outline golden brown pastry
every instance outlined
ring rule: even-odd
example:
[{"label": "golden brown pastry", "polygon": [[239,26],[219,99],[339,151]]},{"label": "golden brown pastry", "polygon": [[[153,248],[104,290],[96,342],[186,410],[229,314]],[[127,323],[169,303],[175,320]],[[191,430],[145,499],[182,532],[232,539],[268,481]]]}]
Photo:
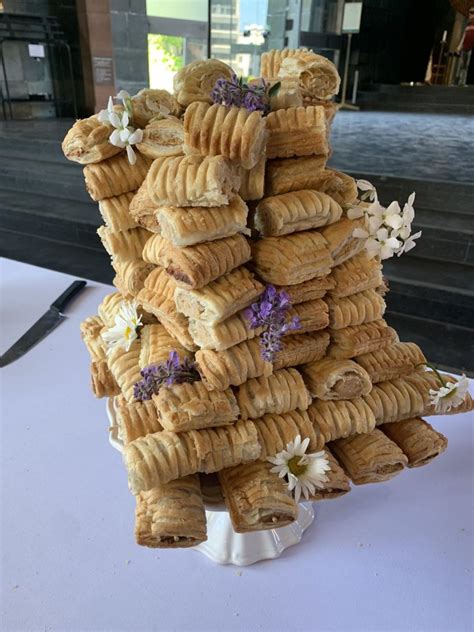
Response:
[{"label": "golden brown pastry", "polygon": [[143,250],[143,259],[148,262],[157,264],[163,267],[169,275],[173,277],[178,286],[187,289],[199,289],[231,271],[249,260],[251,254],[249,244],[245,237],[240,234],[221,239],[183,248],[177,247],[157,233],[149,238]]},{"label": "golden brown pastry", "polygon": [[420,348],[414,343],[408,343],[396,342],[386,348],[381,350],[363,354],[358,356],[355,360],[369,375],[371,380],[374,384],[383,381],[389,380],[406,375],[410,374],[418,367],[426,362],[426,358]]},{"label": "golden brown pastry", "polygon": [[89,164],[98,163],[111,157],[123,151],[122,148],[113,145],[109,142],[109,138],[114,129],[111,125],[99,121],[96,114],[86,119],[77,120],[67,133],[62,143],[62,149],[64,154],[68,159],[85,165]]},{"label": "golden brown pastry", "polygon": [[216,325],[241,310],[247,307],[263,293],[264,287],[247,268],[241,266],[199,289],[190,290],[178,287],[175,291],[174,298],[178,311],[182,313],[191,319],[200,320],[208,326]]},{"label": "golden brown pastry", "polygon": [[162,207],[157,210],[155,216],[160,228],[160,234],[175,246],[182,248],[200,243],[224,238],[239,233],[250,235],[250,230],[246,228],[248,209],[246,204],[239,196],[235,196],[228,205],[208,208],[198,207]]},{"label": "golden brown pastry", "polygon": [[140,437],[153,433],[159,432],[163,430],[156,408],[152,400],[126,402],[128,401],[121,395],[115,399],[115,411],[119,438],[126,444]]},{"label": "golden brown pastry", "polygon": [[322,358],[324,359],[304,365],[300,369],[311,396],[324,400],[343,400],[356,398],[368,394],[372,388],[372,384],[368,373],[360,366],[351,360],[340,360],[329,358]]},{"label": "golden brown pastry", "polygon": [[100,226],[97,231],[98,234],[106,251],[113,257],[118,257],[122,259],[135,259],[140,257],[149,235],[145,229],[139,227],[119,232],[114,232],[104,226]]},{"label": "golden brown pastry", "polygon": [[326,240],[335,266],[339,265],[349,259],[363,250],[364,246],[364,240],[353,236],[353,233],[356,228],[363,228],[365,219],[361,218],[356,220],[351,220],[345,217],[337,222],[328,226],[322,228],[320,231]]},{"label": "golden brown pastry", "polygon": [[218,79],[230,79],[234,73],[228,65],[217,59],[212,58],[205,60],[196,60],[184,66],[174,75],[173,82],[174,91],[176,98],[180,104],[187,106],[196,101],[211,103],[211,93]]},{"label": "golden brown pastry", "polygon": [[330,290],[330,295],[336,298],[341,298],[371,289],[377,289],[383,282],[381,263],[375,258],[369,259],[365,252],[361,252],[332,269],[331,276],[335,284],[334,288]]},{"label": "golden brown pastry", "polygon": [[154,364],[160,364],[167,361],[171,352],[176,351],[181,362],[186,358],[192,358],[192,354],[178,342],[178,340],[168,332],[164,325],[158,323],[143,326],[140,331],[140,340],[141,344],[139,360],[139,365],[141,369]]},{"label": "golden brown pastry", "polygon": [[131,295],[135,297],[143,287],[146,279],[153,270],[155,266],[144,261],[140,257],[129,259],[125,259],[121,256],[114,256],[112,259],[112,265],[117,275],[114,284],[122,293]]},{"label": "golden brown pastry", "polygon": [[349,479],[338,462],[327,447],[325,447],[325,454],[330,466],[330,470],[326,471],[325,474],[328,480],[324,483],[322,488],[316,488],[314,494],[311,495],[310,500],[314,501],[331,499],[339,497],[350,491],[350,483]]},{"label": "golden brown pastry", "polygon": [[208,325],[206,321],[189,319],[189,332],[195,344],[202,349],[210,349],[216,351],[223,351],[246,340],[249,340],[260,334],[264,330],[261,328],[254,329],[249,327],[249,322],[244,310],[215,325]]},{"label": "golden brown pastry", "polygon": [[289,296],[292,305],[296,305],[304,302],[313,300],[324,297],[326,293],[334,287],[334,282],[330,276],[311,279],[305,282],[294,285],[290,285],[276,286],[277,291],[285,291]]},{"label": "golden brown pastry", "polygon": [[239,411],[235,396],[230,388],[223,391],[210,391],[199,381],[191,383],[176,384],[161,387],[159,393],[152,398],[158,411],[161,422],[165,429],[176,432],[180,432],[230,424],[237,420]]},{"label": "golden brown pastry", "polygon": [[103,323],[107,327],[113,327],[115,323],[115,317],[119,310],[124,300],[128,300],[132,297],[125,296],[118,292],[114,292],[106,295],[98,306],[98,314]]},{"label": "golden brown pastry", "polygon": [[259,457],[261,450],[255,425],[252,421],[239,421],[232,425],[178,433],[164,431],[148,435],[137,439],[124,446],[123,455],[127,470],[130,490],[136,495],[141,492],[176,479],[198,472],[210,473],[243,463],[253,461]]},{"label": "golden brown pastry", "polygon": [[329,311],[329,321],[331,329],[340,329],[378,320],[382,318],[385,312],[386,305],[384,299],[373,289],[357,293],[347,297],[339,298],[330,296],[325,298]]},{"label": "golden brown pastry", "polygon": [[304,189],[315,190],[322,190],[322,185],[327,181],[333,179],[333,174],[328,170],[324,170],[327,160],[327,156],[307,156],[292,158],[268,160],[266,164],[265,179],[265,196],[271,196]]},{"label": "golden brown pastry", "polygon": [[[270,96],[270,106],[272,111],[297,107],[300,107],[304,105],[302,93],[297,77],[286,77],[279,80],[280,86],[277,93]],[[277,81],[271,81],[272,85]]]},{"label": "golden brown pastry", "polygon": [[105,344],[101,336],[101,332],[104,326],[102,319],[98,316],[92,316],[85,319],[80,325],[80,330],[82,339],[89,353],[92,362],[98,362],[106,358]]},{"label": "golden brown pastry", "polygon": [[328,274],[333,264],[333,260],[327,246],[324,237],[317,231],[304,231],[304,232],[278,237],[269,237],[255,242],[252,246],[252,256],[255,269],[259,276],[267,282],[279,285],[295,285],[316,277],[324,276]]},{"label": "golden brown pastry", "polygon": [[149,158],[154,159],[164,156],[177,155],[183,155],[184,128],[182,121],[173,117],[170,117],[159,120],[154,120],[147,124],[143,132],[143,137],[141,142],[136,144],[137,150]]},{"label": "golden brown pastry", "polygon": [[282,235],[319,227],[334,223],[342,217],[342,209],[334,200],[324,193],[311,190],[302,190],[265,198],[257,204],[254,220],[254,228],[263,236],[271,236]]},{"label": "golden brown pastry", "polygon": [[306,334],[294,335],[285,336],[282,341],[282,348],[277,354],[273,362],[274,370],[300,365],[319,360],[325,355],[330,339],[328,331],[318,331]]},{"label": "golden brown pastry", "polygon": [[329,59],[304,48],[294,49],[272,50],[262,54],[261,59],[261,76],[267,79],[273,79],[277,77],[282,79],[290,77],[298,79],[303,98],[307,96],[325,100],[337,94],[340,84],[340,78],[335,65]]},{"label": "golden brown pastry", "polygon": [[93,164],[87,165],[84,169],[84,175],[87,190],[94,201],[98,201],[103,199],[120,195],[138,189],[146,177],[151,161],[147,158],[138,154],[136,162],[133,166],[128,161],[127,154],[123,153],[112,157],[97,164]]},{"label": "golden brown pastry", "polygon": [[308,409],[308,415],[315,429],[316,435],[322,438],[323,443],[327,443],[336,439],[347,437],[356,434],[367,433],[373,430],[377,424],[372,410],[363,398],[359,397],[351,400],[326,401],[315,399]]},{"label": "golden brown pastry", "polygon": [[411,418],[400,422],[383,425],[379,428],[387,435],[390,440],[397,444],[406,456],[408,460],[408,468],[419,467],[427,464],[439,455],[444,452],[448,444],[448,440],[445,436],[438,432],[428,423],[420,418]]},{"label": "golden brown pastry", "polygon": [[152,163],[147,180],[148,193],[153,203],[159,206],[195,206],[214,207],[228,204],[240,187],[240,179],[234,166],[222,156],[193,156],[162,157],[157,159]]},{"label": "golden brown pastry", "polygon": [[325,329],[329,323],[328,309],[326,303],[321,298],[301,303],[291,307],[288,311],[288,321],[298,317],[300,328],[293,330],[284,335],[301,335],[306,333]]},{"label": "golden brown pastry", "polygon": [[246,533],[260,530],[281,528],[290,524],[297,518],[298,508],[288,489],[287,483],[276,474],[270,471],[272,467],[270,463],[260,462],[255,462],[224,469],[219,474],[219,479],[234,530],[238,533]]},{"label": "golden brown pastry", "polygon": [[[440,414],[447,415],[469,412],[474,410],[474,401],[469,392],[466,393],[463,401],[460,405],[442,413],[436,411],[434,406],[431,402],[430,390],[438,390],[441,385],[439,379],[433,371],[415,371],[403,379],[412,388],[416,390],[419,395],[423,398],[424,406],[423,416]],[[444,375],[443,378],[446,383],[452,383],[457,381],[455,377],[448,375]],[[418,412],[410,416],[420,416]]]},{"label": "golden brown pastry", "polygon": [[[155,213],[158,207],[151,199],[148,192],[148,186],[147,179],[145,179],[139,188],[134,194],[129,206],[129,213],[136,222],[138,224],[143,226],[149,230],[152,230],[148,225],[149,222],[156,223],[155,217]],[[159,230],[155,228],[154,232],[159,232]]]},{"label": "golden brown pastry", "polygon": [[261,357],[261,352],[258,340],[253,339],[241,343],[221,352],[217,352],[210,350],[200,350],[196,352],[196,363],[204,384],[209,390],[224,390],[231,386],[238,386],[251,378],[272,375],[272,364]]},{"label": "golden brown pastry", "polygon": [[135,194],[134,192],[129,192],[118,196],[109,198],[99,201],[99,210],[107,228],[114,232],[124,231],[130,229],[136,228],[137,224],[129,212],[129,206]]},{"label": "golden brown pastry", "polygon": [[195,546],[207,539],[206,530],[206,518],[204,505],[201,493],[198,474],[171,481],[165,485],[157,486],[148,491],[140,493],[136,498],[135,535],[137,544],[154,548],[181,548]]},{"label": "golden brown pastry", "polygon": [[108,357],[108,365],[111,373],[118,384],[127,402],[134,402],[134,384],[141,380],[139,361],[140,351],[140,341],[136,340],[132,344],[129,350],[127,351],[120,347],[115,347],[110,353]]},{"label": "golden brown pastry", "polygon": [[166,272],[162,267],[156,266],[153,270],[147,277],[144,283],[144,287],[159,296],[170,299],[173,299],[177,286],[173,278],[169,275]]},{"label": "golden brown pastry", "polygon": [[274,112],[270,112],[266,119],[266,124],[269,134],[266,147],[267,158],[287,158],[295,156],[320,155],[329,155],[329,150],[326,119],[324,109],[320,107],[308,106],[310,107],[292,107],[288,109],[281,109]]},{"label": "golden brown pastry", "polygon": [[393,442],[380,430],[376,429],[369,433],[356,435],[335,441],[330,446],[332,451],[351,479],[353,483],[357,485],[387,481],[402,471],[408,462],[406,457],[397,445]]},{"label": "golden brown pastry", "polygon": [[131,98],[133,111],[132,118],[135,127],[144,128],[153,120],[168,114],[178,118],[182,109],[180,105],[173,96],[167,90],[146,88],[141,90]]},{"label": "golden brown pastry", "polygon": [[236,390],[236,397],[242,419],[256,419],[268,413],[281,414],[294,410],[306,410],[311,402],[310,396],[300,373],[294,368],[277,370],[272,375],[249,379]]},{"label": "golden brown pastry", "polygon": [[358,195],[358,190],[354,178],[344,173],[331,169],[327,169],[322,180],[319,190],[325,192],[340,204],[344,206],[345,205],[353,204],[356,200]]},{"label": "golden brown pastry", "polygon": [[331,343],[328,350],[328,356],[340,359],[347,358],[351,358],[374,351],[378,351],[387,347],[398,341],[398,336],[395,330],[388,326],[384,319],[331,331]]},{"label": "golden brown pastry", "polygon": [[184,118],[184,153],[189,154],[195,154],[211,156],[221,155],[239,164],[246,169],[252,169],[261,158],[268,135],[265,122],[260,111],[251,112],[245,108],[232,107],[228,108],[223,105],[200,102],[194,102],[186,110]]},{"label": "golden brown pastry", "polygon": [[104,359],[93,361],[90,366],[91,382],[91,387],[94,394],[97,398],[108,397],[112,397],[121,393],[120,388],[110,371],[106,360]]},{"label": "golden brown pastry", "polygon": [[265,184],[265,171],[266,157],[262,156],[255,166],[250,169],[245,169],[241,166],[239,169],[240,183],[240,187],[238,193],[244,201],[257,200],[263,197]]},{"label": "golden brown pastry", "polygon": [[295,410],[281,415],[275,414],[267,414],[259,419],[255,420],[255,426],[261,447],[260,460],[265,460],[269,457],[274,456],[286,448],[287,444],[295,439],[299,434],[303,441],[306,437],[310,439],[307,452],[311,453],[322,449],[324,443],[321,436],[317,436],[306,411],[297,411]]}]

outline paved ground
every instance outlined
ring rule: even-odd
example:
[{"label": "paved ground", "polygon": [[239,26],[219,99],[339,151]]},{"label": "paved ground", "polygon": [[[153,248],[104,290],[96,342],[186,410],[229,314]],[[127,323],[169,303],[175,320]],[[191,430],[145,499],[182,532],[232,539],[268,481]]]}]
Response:
[{"label": "paved ground", "polygon": [[358,112],[340,111],[334,120],[332,137],[333,157],[330,164],[342,170],[429,180],[442,180],[472,183],[474,179],[473,141],[474,137],[474,117],[470,116],[439,114],[388,112]]}]

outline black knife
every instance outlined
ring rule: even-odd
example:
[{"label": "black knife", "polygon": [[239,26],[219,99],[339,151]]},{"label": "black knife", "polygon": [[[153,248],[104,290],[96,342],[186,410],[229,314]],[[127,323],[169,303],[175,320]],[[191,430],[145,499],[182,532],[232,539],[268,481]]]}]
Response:
[{"label": "black knife", "polygon": [[74,281],[51,305],[47,312],[22,336],[0,357],[0,367],[6,366],[19,358],[29,351],[34,346],[43,339],[65,319],[63,312],[68,303],[85,287],[87,281]]}]

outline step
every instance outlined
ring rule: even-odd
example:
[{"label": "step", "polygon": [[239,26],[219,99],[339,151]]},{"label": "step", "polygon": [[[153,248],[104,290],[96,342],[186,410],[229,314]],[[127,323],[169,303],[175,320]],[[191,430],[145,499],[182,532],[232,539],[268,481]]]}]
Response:
[{"label": "step", "polygon": [[[419,224],[415,221],[413,225],[413,233],[422,230],[422,235],[417,241],[416,247],[404,256],[448,262],[451,262],[463,264],[467,266],[474,266],[474,236],[472,233],[464,234],[462,232],[423,226]],[[474,274],[474,270],[470,270],[470,274]]]},{"label": "step", "polygon": [[363,100],[356,103],[362,111],[398,112],[409,113],[434,113],[460,115],[469,115],[474,114],[474,106],[469,104],[439,103],[435,102],[429,103],[390,101]]},{"label": "step", "polygon": [[424,318],[420,318],[411,315],[389,311],[386,315],[387,322],[396,329],[402,341],[414,342],[422,348],[428,360],[440,368],[455,373],[465,372],[469,376],[474,377],[474,329],[441,322]]},{"label": "step", "polygon": [[410,258],[406,254],[399,257],[394,257],[384,261],[384,273],[390,281],[400,283],[419,288],[428,288],[432,290],[447,293],[457,300],[461,300],[462,296],[474,298],[474,275],[470,274],[464,265],[457,263],[451,263]]},{"label": "step", "polygon": [[415,223],[422,229],[428,228],[437,229],[441,231],[447,230],[456,232],[465,235],[474,235],[474,214],[466,213],[461,213],[454,211],[447,212],[421,208],[416,205]]},{"label": "step", "polygon": [[14,231],[2,230],[0,234],[0,256],[55,270],[88,279],[104,283],[111,284],[114,276],[114,272],[110,264],[110,258],[104,249],[96,250],[33,235],[26,235]]}]

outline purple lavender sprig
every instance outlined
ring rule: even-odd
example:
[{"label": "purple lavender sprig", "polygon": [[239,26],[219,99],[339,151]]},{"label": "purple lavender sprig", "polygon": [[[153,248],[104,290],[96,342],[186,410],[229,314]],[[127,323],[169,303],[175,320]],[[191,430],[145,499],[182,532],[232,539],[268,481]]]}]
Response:
[{"label": "purple lavender sprig", "polygon": [[239,107],[243,107],[251,112],[256,111],[261,111],[265,114],[269,113],[270,107],[268,89],[267,83],[262,79],[251,84],[245,83],[242,78],[238,78],[234,73],[230,79],[221,78],[217,80],[214,88],[211,93],[211,98],[213,102],[230,107],[234,106]]},{"label": "purple lavender sprig", "polygon": [[171,351],[169,357],[164,363],[151,365],[142,369],[140,373],[143,379],[138,382],[134,385],[134,399],[142,401],[151,399],[153,395],[158,393],[161,386],[165,385],[178,384],[186,382],[192,382],[201,379],[193,362],[186,357],[181,364],[177,351]]},{"label": "purple lavender sprig", "polygon": [[264,360],[272,362],[282,347],[281,339],[287,332],[301,328],[300,320],[297,316],[287,322],[287,313],[291,306],[291,301],[288,294],[284,290],[279,291],[272,285],[268,285],[258,301],[252,305],[246,311],[246,316],[252,329],[264,327],[265,331],[260,336],[261,355]]}]

